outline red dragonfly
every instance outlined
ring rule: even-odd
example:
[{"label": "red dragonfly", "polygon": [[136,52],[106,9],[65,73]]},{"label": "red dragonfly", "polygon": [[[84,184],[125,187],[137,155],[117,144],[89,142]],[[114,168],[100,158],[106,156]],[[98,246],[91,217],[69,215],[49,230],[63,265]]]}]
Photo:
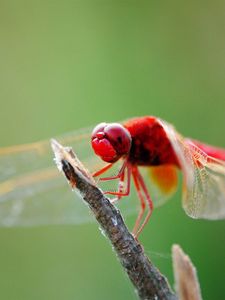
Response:
[{"label": "red dragonfly", "polygon": [[[150,218],[154,206],[160,205],[173,195],[178,184],[177,171],[181,170],[183,174],[183,207],[186,213],[192,218],[221,219],[225,218],[225,150],[204,144],[195,140],[182,137],[173,126],[158,118],[150,116],[131,119],[121,123],[102,123],[96,126],[93,131],[89,129],[74,132],[57,138],[61,143],[70,144],[89,170],[94,171],[94,176],[101,176],[100,182],[115,182],[118,186],[117,190],[111,190],[104,192],[112,195],[117,200],[130,194],[131,177],[140,200],[141,206],[133,232],[135,236],[139,234]],[[83,223],[90,219],[86,208],[81,201],[75,201],[70,190],[52,162],[52,154],[48,140],[35,143],[4,148],[0,148],[0,226],[29,226],[49,224],[64,224]],[[103,173],[109,172],[113,169],[118,168],[118,172],[114,175],[102,177]],[[146,206],[148,210],[143,221]],[[130,209],[131,205],[127,204],[126,210]]]}]

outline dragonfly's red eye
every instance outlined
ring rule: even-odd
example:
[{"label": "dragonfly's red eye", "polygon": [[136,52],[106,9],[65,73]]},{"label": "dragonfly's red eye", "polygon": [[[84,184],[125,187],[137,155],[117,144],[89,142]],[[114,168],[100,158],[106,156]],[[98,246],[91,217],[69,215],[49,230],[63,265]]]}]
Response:
[{"label": "dragonfly's red eye", "polygon": [[93,149],[97,155],[101,157],[104,161],[109,162],[114,162],[118,160],[122,156],[128,154],[131,146],[131,137],[129,131],[120,124],[118,123],[101,123],[95,127],[92,133],[92,145]]}]

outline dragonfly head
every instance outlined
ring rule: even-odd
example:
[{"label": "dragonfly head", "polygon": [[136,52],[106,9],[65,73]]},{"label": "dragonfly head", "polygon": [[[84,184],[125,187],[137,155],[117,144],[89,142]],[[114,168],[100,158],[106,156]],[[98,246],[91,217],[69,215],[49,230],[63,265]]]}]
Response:
[{"label": "dragonfly head", "polygon": [[130,150],[131,144],[131,136],[128,130],[119,123],[99,123],[94,129],[92,133],[92,147],[96,155],[100,156],[102,160],[113,163],[123,156],[128,154]]}]

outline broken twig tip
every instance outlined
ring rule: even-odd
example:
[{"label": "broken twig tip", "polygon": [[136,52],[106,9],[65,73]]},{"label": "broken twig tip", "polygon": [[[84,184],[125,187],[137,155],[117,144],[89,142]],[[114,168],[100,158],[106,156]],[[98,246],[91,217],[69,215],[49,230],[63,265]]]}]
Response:
[{"label": "broken twig tip", "polygon": [[51,146],[53,150],[53,152],[54,152],[62,148],[62,144],[61,146],[56,140],[52,138],[53,139],[50,139]]},{"label": "broken twig tip", "polygon": [[95,182],[93,178],[86,168],[84,166],[79,160],[73,151],[71,147],[65,147],[60,144],[57,140],[53,139],[50,140],[52,149],[55,156],[54,160],[60,172],[63,171],[64,174],[72,187],[73,188],[76,186],[72,172],[79,173],[87,179],[90,183],[95,185]]},{"label": "broken twig tip", "polygon": [[57,167],[61,173],[62,169],[63,149],[62,145],[59,144],[55,139],[51,139],[50,141],[53,152],[55,157],[54,158],[54,162],[56,163]]}]

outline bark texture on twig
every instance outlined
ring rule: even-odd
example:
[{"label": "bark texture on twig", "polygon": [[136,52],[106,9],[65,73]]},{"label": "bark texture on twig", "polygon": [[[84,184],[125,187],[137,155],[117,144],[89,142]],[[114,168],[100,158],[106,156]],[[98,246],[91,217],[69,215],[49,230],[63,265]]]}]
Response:
[{"label": "bark texture on twig", "polygon": [[76,187],[80,192],[84,200],[90,208],[105,234],[109,239],[123,267],[133,284],[138,294],[140,299],[153,300],[177,300],[177,298],[171,289],[166,279],[150,261],[144,252],[143,248],[128,230],[119,211],[115,206],[111,204],[109,200],[96,185],[93,179],[86,169],[85,169],[71,149],[62,146],[54,140],[52,140],[52,146],[55,156],[56,162],[60,170],[62,171],[73,188]]},{"label": "bark texture on twig", "polygon": [[197,275],[196,269],[192,263],[189,257],[182,250],[179,245],[173,245],[172,251],[173,261],[174,272],[176,285],[176,289],[179,299],[180,300],[202,300],[200,288]]}]

